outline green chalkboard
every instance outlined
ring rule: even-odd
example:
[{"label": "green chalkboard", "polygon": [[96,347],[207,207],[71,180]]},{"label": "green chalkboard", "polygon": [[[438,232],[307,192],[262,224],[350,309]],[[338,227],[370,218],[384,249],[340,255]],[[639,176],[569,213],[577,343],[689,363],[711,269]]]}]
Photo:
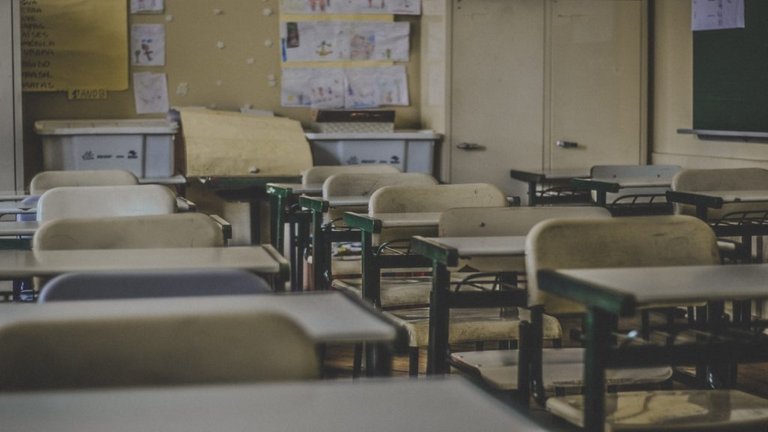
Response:
[{"label": "green chalkboard", "polygon": [[745,0],[745,29],[697,31],[693,33],[693,129],[704,130],[757,132],[768,132],[768,0]]}]

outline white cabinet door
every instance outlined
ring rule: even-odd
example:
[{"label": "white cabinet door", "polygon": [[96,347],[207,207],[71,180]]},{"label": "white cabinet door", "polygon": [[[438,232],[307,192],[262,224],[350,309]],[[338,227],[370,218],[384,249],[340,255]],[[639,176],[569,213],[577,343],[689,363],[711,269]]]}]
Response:
[{"label": "white cabinet door", "polygon": [[[585,168],[598,163],[620,163],[635,164],[643,161],[645,129],[645,2],[640,0],[453,0],[450,123],[448,142],[451,154],[451,182],[488,182],[496,184],[512,195],[525,195],[525,186],[509,178],[509,169]],[[575,148],[557,147],[557,140],[577,143]]]},{"label": "white cabinet door", "polygon": [[0,0],[0,192],[16,191],[24,189],[22,171],[23,161],[22,156],[21,99],[19,63],[20,59],[19,4],[17,0]]},{"label": "white cabinet door", "polygon": [[[551,168],[556,169],[588,167],[595,164],[637,164],[644,160],[645,113],[644,60],[644,3],[638,0],[554,0],[550,3],[552,10],[548,15],[551,23],[551,55],[549,97],[549,116],[550,134],[547,141]],[[576,147],[560,147],[557,142],[577,143]]]},{"label": "white cabinet door", "polygon": [[450,132],[451,165],[450,178],[452,183],[483,182],[493,183],[510,191],[509,169],[515,166],[540,166],[542,160],[543,116],[544,32],[544,9],[542,0],[454,0],[452,28]]}]

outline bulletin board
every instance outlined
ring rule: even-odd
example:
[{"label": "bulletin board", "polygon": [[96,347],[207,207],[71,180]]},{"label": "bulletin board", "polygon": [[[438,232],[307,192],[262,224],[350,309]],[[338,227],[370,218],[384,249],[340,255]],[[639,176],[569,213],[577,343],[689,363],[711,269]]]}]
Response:
[{"label": "bulletin board", "polygon": [[21,11],[22,74],[22,87],[24,91],[37,92],[59,91],[80,92],[100,92],[126,90],[128,86],[127,9],[125,0],[30,0],[22,3]]},{"label": "bulletin board", "polygon": [[693,35],[693,129],[698,130],[750,132],[768,132],[768,0],[745,0],[745,28],[704,31],[695,31]]}]

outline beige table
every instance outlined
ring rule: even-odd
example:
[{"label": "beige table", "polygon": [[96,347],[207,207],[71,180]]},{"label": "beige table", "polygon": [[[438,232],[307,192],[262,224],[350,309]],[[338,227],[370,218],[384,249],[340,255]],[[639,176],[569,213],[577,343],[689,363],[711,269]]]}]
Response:
[{"label": "beige table", "polygon": [[287,260],[280,255],[269,244],[260,246],[177,248],[127,249],[71,250],[32,251],[28,250],[0,250],[0,279],[30,278],[36,276],[53,276],[64,273],[75,272],[104,271],[175,270],[207,268],[228,269],[240,269],[256,273],[279,282],[287,276],[288,268]]},{"label": "beige table", "polygon": [[92,431],[125,432],[152,431],[175,432],[257,432],[437,431],[530,432],[547,430],[534,423],[524,415],[459,378],[442,380],[400,380],[326,381],[195,387],[161,388],[66,392],[10,393],[0,395],[0,415],[3,419],[3,430],[10,432],[78,432]]}]

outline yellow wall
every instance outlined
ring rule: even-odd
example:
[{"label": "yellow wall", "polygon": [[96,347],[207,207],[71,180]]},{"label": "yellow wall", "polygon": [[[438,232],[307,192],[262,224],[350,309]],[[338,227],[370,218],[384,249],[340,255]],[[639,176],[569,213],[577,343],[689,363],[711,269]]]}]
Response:
[{"label": "yellow wall", "polygon": [[686,168],[705,168],[755,166],[768,168],[768,144],[748,143],[732,141],[717,141],[701,140],[693,135],[678,134],[676,129],[692,127],[692,57],[691,0],[656,0],[655,5],[655,46],[653,112],[652,159],[654,163],[667,163],[678,164]]},{"label": "yellow wall", "polygon": [[[129,15],[130,23],[166,23],[166,67],[132,67],[131,72],[141,71],[166,72],[168,79],[169,98],[171,106],[199,105],[235,111],[243,106],[275,111],[279,115],[290,117],[306,123],[310,120],[309,109],[280,108],[280,58],[278,28],[278,0],[165,0],[166,11],[160,15]],[[24,93],[23,98],[25,141],[25,176],[27,181],[42,168],[40,143],[32,131],[34,121],[44,119],[114,118],[153,117],[136,115],[132,89],[122,92],[110,92],[107,100],[87,101],[69,101],[64,93]],[[411,106],[397,108],[396,127],[400,129],[419,128],[420,84],[420,18],[411,16],[399,16],[395,19],[411,22],[411,45],[410,60],[407,65]],[[181,83],[189,84],[186,96],[175,93]],[[269,75],[274,75],[277,80],[275,87],[269,84]],[[224,48],[217,48],[218,41],[224,42]],[[218,15],[214,14],[214,8],[223,11]]]}]

